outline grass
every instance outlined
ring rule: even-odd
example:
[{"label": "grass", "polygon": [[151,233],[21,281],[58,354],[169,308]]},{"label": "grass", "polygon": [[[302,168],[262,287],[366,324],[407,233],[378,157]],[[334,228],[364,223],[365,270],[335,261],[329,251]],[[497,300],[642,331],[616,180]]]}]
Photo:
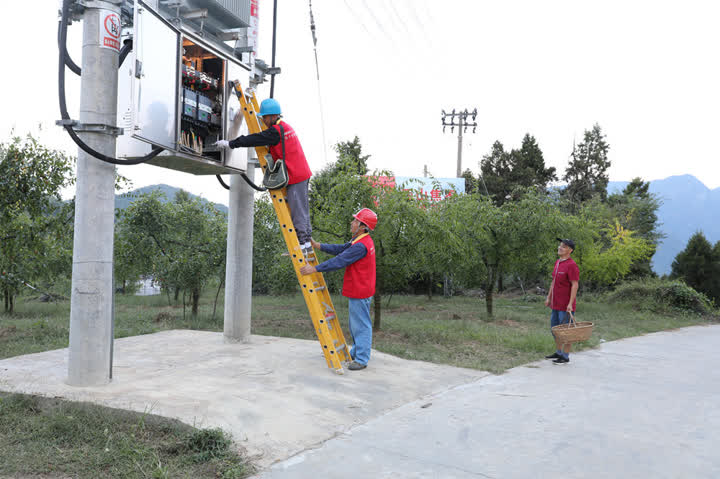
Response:
[{"label": "grass", "polygon": [[195,478],[204,477],[245,478],[254,471],[231,447],[231,442],[221,430],[198,430],[181,422],[147,414],[141,414],[93,405],[25,395],[0,393],[0,470],[0,477],[66,477],[89,478],[107,477],[128,478]]},{"label": "grass", "polygon": [[[228,438],[220,431],[198,430],[169,419],[59,400],[0,393],[0,476],[85,477],[246,477],[252,467],[234,452]],[[496,297],[494,318],[487,317],[483,299],[464,297],[426,299],[420,296],[396,296],[383,308],[381,329],[374,333],[374,349],[404,358],[485,370],[499,374],[510,368],[540,359],[555,348],[549,329],[549,311],[539,297],[502,296]],[[706,324],[717,319],[666,309],[659,312],[636,308],[626,302],[609,303],[602,298],[588,295],[579,299],[578,320],[595,322],[594,334],[589,341],[576,345],[575,351],[594,347],[601,342],[693,325]],[[68,347],[70,309],[69,302],[43,303],[29,297],[20,297],[13,316],[0,313],[0,359],[25,354]],[[169,304],[166,296],[115,296],[115,336],[119,338],[173,329],[223,330],[222,303],[212,317],[214,291],[208,291],[202,299],[199,314],[194,318],[178,304]],[[253,298],[252,334],[316,339],[302,296],[259,296]],[[346,298],[334,296],[333,301],[348,339]]]},{"label": "grass", "polygon": [[[486,316],[484,300],[470,297],[434,298],[430,300],[423,296],[393,296],[388,307],[383,308],[381,329],[374,333],[374,349],[406,358],[479,369],[500,373],[512,367],[539,359],[555,348],[549,330],[549,311],[538,296],[497,297],[495,301],[495,314],[493,318]],[[67,347],[69,331],[70,302],[42,303],[25,296],[19,299],[14,316],[0,313],[0,359],[25,354]],[[115,315],[115,338],[147,334],[170,329],[223,330],[222,293],[215,317],[212,317],[214,291],[209,291],[202,297],[199,313],[195,318],[187,311],[184,316],[181,304],[168,304],[167,296],[116,296]],[[579,300],[578,320],[595,322],[593,337],[587,342],[576,345],[575,351],[594,347],[602,340],[607,341],[709,322],[703,316],[669,310],[662,312],[635,309],[630,303],[608,303],[601,297],[588,296]],[[252,334],[289,337],[312,340],[316,338],[302,296],[257,296],[253,298]],[[340,296],[332,297],[348,340],[347,315],[347,299]]]}]

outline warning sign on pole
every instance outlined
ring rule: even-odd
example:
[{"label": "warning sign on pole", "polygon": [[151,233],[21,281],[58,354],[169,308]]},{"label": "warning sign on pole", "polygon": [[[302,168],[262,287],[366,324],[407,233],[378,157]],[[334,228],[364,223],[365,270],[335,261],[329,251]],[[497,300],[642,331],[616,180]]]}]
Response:
[{"label": "warning sign on pole", "polygon": [[109,10],[100,10],[99,37],[99,44],[101,48],[106,48],[120,52],[120,43],[121,25],[119,15]]}]

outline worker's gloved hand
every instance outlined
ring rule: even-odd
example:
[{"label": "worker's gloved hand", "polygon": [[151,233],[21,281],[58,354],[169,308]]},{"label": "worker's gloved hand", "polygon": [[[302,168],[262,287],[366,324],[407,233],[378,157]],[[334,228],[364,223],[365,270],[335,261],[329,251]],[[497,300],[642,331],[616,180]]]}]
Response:
[{"label": "worker's gloved hand", "polygon": [[213,145],[219,148],[229,148],[229,141],[225,140],[219,140]]}]

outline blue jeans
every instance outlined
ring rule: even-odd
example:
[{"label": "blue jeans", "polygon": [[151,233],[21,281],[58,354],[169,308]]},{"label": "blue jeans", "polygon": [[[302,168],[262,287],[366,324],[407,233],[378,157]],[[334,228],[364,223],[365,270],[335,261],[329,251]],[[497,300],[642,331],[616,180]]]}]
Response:
[{"label": "blue jeans", "polygon": [[360,364],[367,365],[370,357],[372,342],[372,323],[370,317],[370,305],[373,297],[361,299],[348,298],[349,320],[349,328],[354,344],[350,351],[351,357]]},{"label": "blue jeans", "polygon": [[[557,310],[553,309],[551,315],[551,328],[558,325],[565,324],[569,323],[570,319],[570,315],[567,311]],[[566,359],[570,358],[568,354],[559,349],[556,352],[558,355]]]}]

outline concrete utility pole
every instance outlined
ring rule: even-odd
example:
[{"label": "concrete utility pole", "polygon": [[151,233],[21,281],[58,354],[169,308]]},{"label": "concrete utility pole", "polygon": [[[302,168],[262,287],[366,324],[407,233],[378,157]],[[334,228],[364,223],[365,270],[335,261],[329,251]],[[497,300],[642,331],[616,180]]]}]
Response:
[{"label": "concrete utility pole", "polygon": [[[253,242],[253,224],[254,190],[238,175],[232,175],[230,182],[225,291],[224,328],[224,338],[226,342],[249,342],[251,329]],[[256,158],[248,158],[246,176],[253,182]]]},{"label": "concrete utility pole", "polygon": [[[113,323],[113,251],[115,166],[101,161],[78,149],[73,257],[68,372],[67,383],[74,386],[95,386],[109,383],[112,377]],[[83,14],[83,38],[80,115],[79,120],[87,128],[76,128],[84,142],[100,153],[114,158],[116,151],[116,138],[103,127],[116,125],[119,48],[108,48],[106,29],[119,28],[120,5],[114,1],[87,2]]]},{"label": "concrete utility pole", "polygon": [[[442,115],[443,133],[448,125],[451,127],[451,132],[453,132],[455,127],[458,126],[458,143],[457,166],[456,176],[460,177],[462,173],[462,146],[463,130],[467,131],[468,126],[473,128],[472,133],[475,133],[477,125],[475,121],[477,113],[476,107],[471,113],[466,109],[457,113],[454,108],[451,113],[447,113],[442,109]],[[467,120],[470,115],[472,117],[472,121]],[[449,116],[450,123],[445,122]],[[457,123],[455,123],[456,117],[457,119]]]}]

